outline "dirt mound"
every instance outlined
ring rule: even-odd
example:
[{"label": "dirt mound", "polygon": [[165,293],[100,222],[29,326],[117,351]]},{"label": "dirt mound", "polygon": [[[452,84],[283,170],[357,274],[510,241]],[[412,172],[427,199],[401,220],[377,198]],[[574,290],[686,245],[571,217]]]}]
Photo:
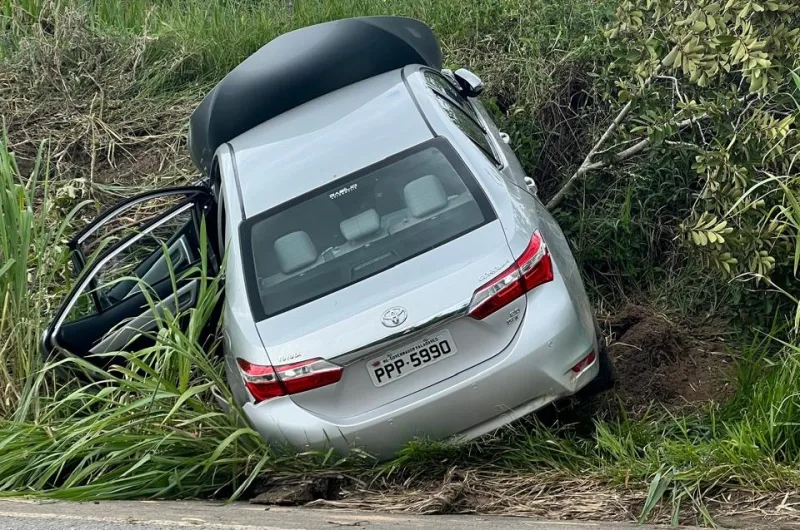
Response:
[{"label": "dirt mound", "polygon": [[633,413],[641,412],[654,402],[674,407],[696,405],[712,402],[725,402],[733,392],[731,362],[720,339],[715,336],[714,330],[689,323],[677,323],[646,308],[630,305],[608,320],[605,326],[609,341],[609,351],[617,372],[617,392],[627,410]]}]

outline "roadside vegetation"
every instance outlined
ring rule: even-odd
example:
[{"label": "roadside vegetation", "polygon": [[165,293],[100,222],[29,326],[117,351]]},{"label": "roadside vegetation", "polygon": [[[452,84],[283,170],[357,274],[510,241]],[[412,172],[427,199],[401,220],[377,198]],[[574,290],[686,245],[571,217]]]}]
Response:
[{"label": "roadside vegetation", "polygon": [[[739,512],[776,513],[800,484],[800,281],[800,181],[797,118],[800,112],[800,7],[789,1],[633,0],[387,1],[179,0],[11,0],[0,5],[0,108],[4,129],[0,149],[0,493],[77,499],[252,496],[274,484],[316,481],[309,499],[324,503],[434,513],[465,512],[504,513],[705,522]],[[212,392],[227,392],[215,350],[202,347],[200,333],[221,293],[218,279],[209,277],[186,332],[177,325],[178,314],[163,319],[155,347],[126,355],[123,365],[104,371],[74,360],[42,361],[38,348],[39,335],[70,285],[65,240],[101,208],[138,191],[196,179],[184,142],[189,113],[213,84],[258,47],[285,31],[320,21],[363,14],[404,14],[426,21],[440,36],[447,66],[468,66],[487,82],[485,99],[569,236],[620,371],[620,388],[595,402],[567,404],[463,447],[416,441],[389,463],[377,465],[367,455],[293,454],[265,444],[236,411],[223,413]],[[64,368],[91,374],[92,384],[66,377]]]}]

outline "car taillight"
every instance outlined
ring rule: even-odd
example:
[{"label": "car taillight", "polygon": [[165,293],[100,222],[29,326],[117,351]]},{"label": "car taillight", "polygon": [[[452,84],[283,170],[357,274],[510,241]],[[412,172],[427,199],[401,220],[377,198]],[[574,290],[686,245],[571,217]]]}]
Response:
[{"label": "car taillight", "polygon": [[524,294],[543,284],[553,280],[553,268],[551,258],[540,232],[535,231],[528,246],[515,263],[475,291],[470,306],[469,313],[471,317],[480,320],[485,318]]},{"label": "car taillight", "polygon": [[592,364],[596,360],[596,355],[593,350],[591,353],[571,368],[572,372],[579,373]]},{"label": "car taillight", "polygon": [[256,402],[264,401],[272,398],[290,394],[295,394],[336,383],[341,379],[343,370],[340,366],[331,363],[322,359],[314,359],[297,363],[277,366],[267,366],[254,364],[242,359],[236,359],[245,385]]}]

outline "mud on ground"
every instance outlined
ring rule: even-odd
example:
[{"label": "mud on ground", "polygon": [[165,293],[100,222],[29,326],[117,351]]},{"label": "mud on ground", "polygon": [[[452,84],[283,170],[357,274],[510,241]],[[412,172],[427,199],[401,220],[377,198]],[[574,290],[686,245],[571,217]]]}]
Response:
[{"label": "mud on ground", "polygon": [[710,402],[725,403],[734,393],[733,364],[719,327],[713,323],[679,322],[643,306],[629,305],[617,313],[601,321],[610,356],[615,366],[617,377],[616,397],[620,399],[626,411],[634,415],[641,413],[655,403],[671,408],[698,407]]}]

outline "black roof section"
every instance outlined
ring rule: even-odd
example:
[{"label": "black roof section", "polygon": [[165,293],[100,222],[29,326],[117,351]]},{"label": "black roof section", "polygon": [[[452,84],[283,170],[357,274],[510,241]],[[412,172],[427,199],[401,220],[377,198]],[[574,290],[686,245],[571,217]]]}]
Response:
[{"label": "black roof section", "polygon": [[193,163],[207,175],[216,149],[224,143],[267,120],[318,97],[362,80],[412,64],[425,65],[439,70],[442,66],[441,50],[433,31],[422,22],[410,18],[382,16],[343,19],[302,28],[279,36],[262,47],[235,68],[213,88],[191,115],[189,129],[189,148]]}]

